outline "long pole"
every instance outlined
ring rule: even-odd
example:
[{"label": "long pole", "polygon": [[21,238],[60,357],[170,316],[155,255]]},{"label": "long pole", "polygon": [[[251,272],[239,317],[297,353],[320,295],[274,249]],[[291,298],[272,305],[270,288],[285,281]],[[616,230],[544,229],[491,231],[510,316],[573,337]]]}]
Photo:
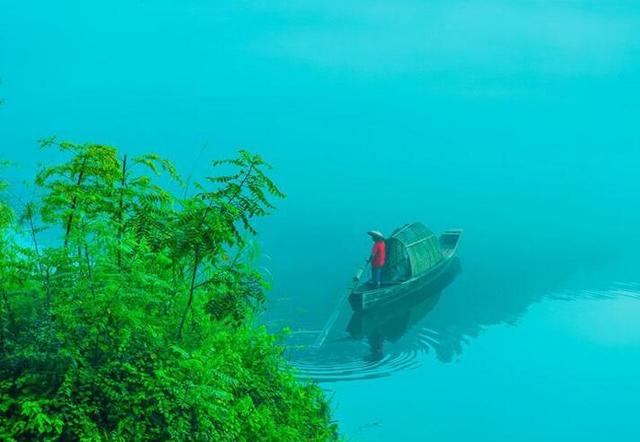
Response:
[{"label": "long pole", "polygon": [[[350,289],[346,289],[344,295],[341,297],[332,314],[328,319],[325,325],[317,337],[314,343],[311,347],[317,349],[321,347],[325,341],[330,331],[333,327],[339,315],[341,309],[344,303],[357,287],[364,270],[363,269],[359,269],[353,279],[353,285]],[[364,262],[366,267],[368,260]]]}]

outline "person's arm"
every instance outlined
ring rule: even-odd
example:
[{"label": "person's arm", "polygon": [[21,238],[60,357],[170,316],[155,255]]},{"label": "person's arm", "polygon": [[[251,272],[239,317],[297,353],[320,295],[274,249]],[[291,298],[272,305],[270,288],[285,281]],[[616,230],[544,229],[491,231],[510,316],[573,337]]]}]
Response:
[{"label": "person's arm", "polygon": [[372,251],[367,261],[367,263],[368,263],[372,262],[376,255],[377,251],[375,244],[372,249]]},{"label": "person's arm", "polygon": [[379,248],[377,244],[378,243],[374,244],[371,255],[368,261],[368,262],[372,262],[376,257],[379,253]]}]

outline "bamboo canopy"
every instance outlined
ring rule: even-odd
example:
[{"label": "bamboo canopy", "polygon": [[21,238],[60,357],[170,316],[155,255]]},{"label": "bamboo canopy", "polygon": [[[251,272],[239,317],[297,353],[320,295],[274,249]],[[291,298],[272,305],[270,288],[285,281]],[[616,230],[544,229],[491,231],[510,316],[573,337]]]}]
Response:
[{"label": "bamboo canopy", "polygon": [[382,276],[384,281],[391,282],[406,280],[419,275],[431,269],[441,262],[443,258],[438,237],[429,229],[421,223],[415,222],[396,229],[386,241],[386,260]]}]

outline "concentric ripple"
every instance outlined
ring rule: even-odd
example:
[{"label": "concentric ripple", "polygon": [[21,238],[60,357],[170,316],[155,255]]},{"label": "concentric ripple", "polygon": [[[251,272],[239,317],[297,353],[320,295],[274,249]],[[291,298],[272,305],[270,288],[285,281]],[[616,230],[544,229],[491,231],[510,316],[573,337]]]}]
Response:
[{"label": "concentric ripple", "polygon": [[[476,310],[475,314],[453,310],[440,310],[436,315],[429,315],[423,304],[417,304],[410,309],[411,316],[392,312],[390,317],[376,318],[369,322],[355,322],[356,327],[341,333],[346,327],[337,327],[333,338],[328,340],[319,348],[312,346],[320,330],[311,330],[294,332],[286,346],[286,355],[299,378],[324,383],[379,378],[389,376],[400,371],[414,369],[424,364],[428,354],[445,364],[459,359],[467,345],[488,327],[502,323],[513,323],[527,309],[499,314],[499,307],[487,300],[487,308]],[[640,300],[640,283],[630,282],[613,282],[601,288],[566,289],[544,294],[542,298],[560,301],[589,300],[620,298],[631,298]]]},{"label": "concentric ripple", "polygon": [[369,361],[361,359],[336,363],[316,361],[293,361],[293,364],[300,378],[313,380],[317,382],[328,382],[356,380],[376,378],[388,376],[397,371],[415,368],[420,365],[417,356],[417,352],[409,352],[382,356],[382,359]]},{"label": "concentric ripple", "polygon": [[310,380],[321,383],[358,380],[385,377],[399,371],[413,369],[420,366],[423,360],[421,355],[428,351],[428,345],[422,345],[421,340],[414,340],[415,346],[399,348],[397,344],[380,341],[376,342],[358,341],[334,341],[319,349],[309,346],[290,347],[287,351],[288,359],[296,371],[296,375],[301,379]]}]

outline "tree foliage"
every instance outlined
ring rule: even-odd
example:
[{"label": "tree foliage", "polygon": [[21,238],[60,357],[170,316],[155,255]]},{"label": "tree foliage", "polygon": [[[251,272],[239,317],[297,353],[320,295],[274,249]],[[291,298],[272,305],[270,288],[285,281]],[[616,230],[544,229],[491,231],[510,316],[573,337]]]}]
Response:
[{"label": "tree foliage", "polygon": [[167,190],[183,183],[172,164],[157,156],[119,157],[116,149],[105,145],[61,143],[49,138],[42,145],[60,150],[67,161],[42,169],[35,178],[42,197],[24,207],[18,216],[0,200],[0,440],[91,440],[306,441],[335,439],[336,432],[324,397],[318,386],[298,384],[284,362],[275,338],[252,322],[253,315],[262,305],[266,283],[246,256],[256,217],[266,216],[273,207],[272,199],[284,196],[266,174],[269,168],[262,158],[242,150],[236,158],[212,164],[219,173],[194,186],[194,195],[181,197]]}]

